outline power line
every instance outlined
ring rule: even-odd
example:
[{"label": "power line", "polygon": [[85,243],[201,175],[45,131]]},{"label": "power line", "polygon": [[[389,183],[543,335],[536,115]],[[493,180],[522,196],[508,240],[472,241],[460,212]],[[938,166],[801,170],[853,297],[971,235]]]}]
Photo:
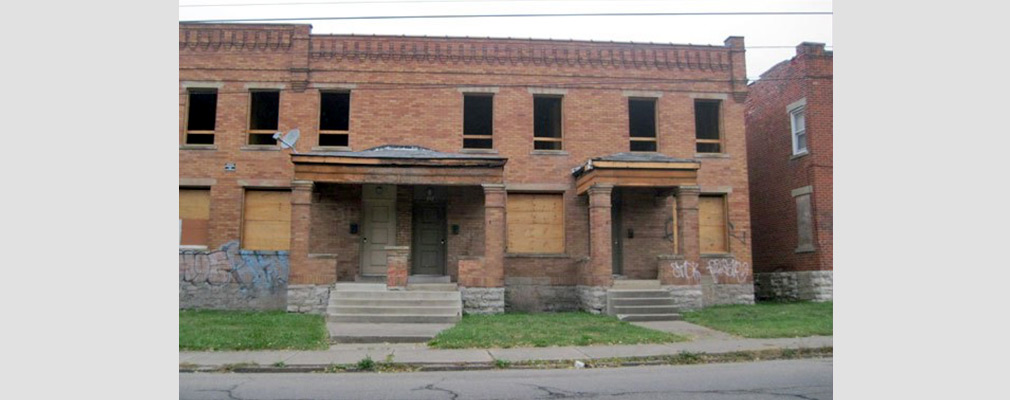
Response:
[{"label": "power line", "polygon": [[[272,3],[246,3],[224,4],[203,4],[179,5],[180,8],[221,7],[244,7],[267,6],[283,6],[324,5],[367,4],[408,4],[415,3],[419,4],[434,3],[497,3],[520,2],[607,2],[613,0],[488,0],[484,1],[472,0],[377,0],[373,1],[332,1],[310,2]],[[669,0],[632,0],[640,2],[647,1],[652,2]]]},{"label": "power line", "polygon": [[833,15],[830,11],[802,11],[798,12],[682,12],[660,13],[555,13],[533,14],[458,14],[436,15],[411,15],[377,16],[325,17],[276,18],[220,19],[179,21],[183,23],[221,23],[244,22],[272,22],[295,21],[346,20],[381,20],[404,19],[450,19],[473,18],[525,18],[548,17],[638,17],[661,16],[800,16]]}]

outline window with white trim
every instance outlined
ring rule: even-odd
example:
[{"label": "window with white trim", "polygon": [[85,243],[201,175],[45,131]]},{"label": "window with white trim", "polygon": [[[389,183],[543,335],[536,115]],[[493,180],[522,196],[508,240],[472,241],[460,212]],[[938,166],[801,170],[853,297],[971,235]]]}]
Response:
[{"label": "window with white trim", "polygon": [[793,154],[796,155],[808,153],[807,142],[807,135],[805,129],[805,107],[801,106],[790,111],[790,116],[792,131]]}]

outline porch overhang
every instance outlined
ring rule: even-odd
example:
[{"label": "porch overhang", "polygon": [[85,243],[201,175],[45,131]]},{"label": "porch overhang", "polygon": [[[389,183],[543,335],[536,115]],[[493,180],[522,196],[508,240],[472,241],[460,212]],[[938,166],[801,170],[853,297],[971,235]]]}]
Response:
[{"label": "porch overhang", "polygon": [[637,187],[670,188],[681,186],[697,186],[697,172],[701,165],[699,161],[691,159],[678,159],[655,153],[618,153],[606,156],[594,158],[574,169],[572,173],[576,180],[577,195],[585,193],[590,187],[600,184],[617,187]]},{"label": "porch overhang", "polygon": [[443,153],[416,146],[382,146],[358,152],[336,152],[292,154],[295,174],[294,179],[326,183],[422,184],[431,185],[464,185],[501,184],[504,180],[504,168],[507,158],[488,154]]}]

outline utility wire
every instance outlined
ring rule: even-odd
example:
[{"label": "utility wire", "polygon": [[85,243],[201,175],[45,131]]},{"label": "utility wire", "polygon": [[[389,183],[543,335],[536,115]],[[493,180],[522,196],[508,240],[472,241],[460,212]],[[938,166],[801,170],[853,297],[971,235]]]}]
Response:
[{"label": "utility wire", "polygon": [[[489,0],[483,1],[471,0],[376,0],[374,1],[332,1],[310,2],[272,3],[246,3],[224,4],[180,4],[179,8],[220,7],[282,6],[325,5],[364,4],[410,4],[414,3],[418,4],[435,3],[455,3],[459,4],[464,3],[482,4],[497,3],[522,2],[614,2],[611,0]],[[629,0],[637,2],[646,2],[667,1],[669,0]]]},{"label": "utility wire", "polygon": [[682,12],[660,13],[555,13],[533,14],[458,14],[436,15],[357,16],[341,17],[315,17],[281,18],[216,19],[179,21],[183,23],[220,23],[243,22],[268,22],[301,21],[344,20],[380,20],[403,19],[450,19],[473,18],[525,18],[548,17],[636,17],[659,16],[800,16],[823,15],[833,15],[833,12],[813,11],[802,11],[798,12]]}]

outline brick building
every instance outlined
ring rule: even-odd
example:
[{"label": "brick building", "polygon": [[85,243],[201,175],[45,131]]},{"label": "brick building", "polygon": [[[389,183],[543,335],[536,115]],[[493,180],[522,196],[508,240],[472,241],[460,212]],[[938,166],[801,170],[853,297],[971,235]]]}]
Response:
[{"label": "brick building", "polygon": [[823,43],[803,43],[796,47],[796,56],[773,67],[750,85],[746,118],[752,218],[755,284],[758,298],[828,300],[832,298],[833,267],[832,238],[832,170],[833,151],[832,130],[832,77],[833,63],[832,52],[825,51]]},{"label": "brick building", "polygon": [[[424,284],[451,284],[467,312],[576,310],[607,311],[609,293],[623,286],[663,288],[679,310],[712,304],[753,302],[748,184],[744,129],[746,86],[743,37],[731,37],[719,46],[539,40],[338,35],[312,35],[310,25],[180,24],[180,307],[271,308],[324,313],[334,291],[355,284],[382,283],[392,289]],[[294,152],[278,147],[273,132],[301,131]]]}]

